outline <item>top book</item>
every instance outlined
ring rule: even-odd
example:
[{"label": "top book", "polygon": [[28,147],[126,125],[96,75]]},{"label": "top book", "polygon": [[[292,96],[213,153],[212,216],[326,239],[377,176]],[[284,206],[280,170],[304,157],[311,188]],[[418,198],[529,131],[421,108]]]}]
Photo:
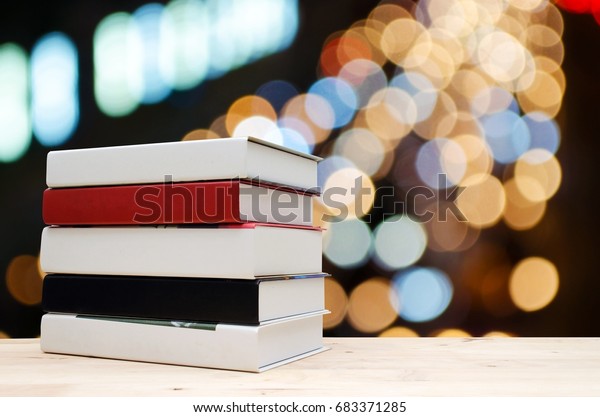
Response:
[{"label": "top book", "polygon": [[167,179],[173,182],[215,180],[220,179],[244,178],[284,185],[305,190],[317,188],[317,164],[322,158],[303,153],[252,137],[231,138],[146,144],[56,151],[49,152],[47,159],[47,186],[53,188],[107,185],[161,183]]}]

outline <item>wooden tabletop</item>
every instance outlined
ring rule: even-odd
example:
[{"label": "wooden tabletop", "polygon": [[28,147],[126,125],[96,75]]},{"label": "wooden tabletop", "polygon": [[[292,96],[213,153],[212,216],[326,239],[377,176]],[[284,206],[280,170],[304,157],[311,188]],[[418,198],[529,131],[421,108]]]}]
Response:
[{"label": "wooden tabletop", "polygon": [[256,396],[260,395],[291,396],[571,396],[600,396],[600,338],[480,338],[458,339],[436,338],[326,338],[326,343],[332,350],[259,374],[51,354],[40,352],[38,339],[0,339],[0,395],[7,396]]}]

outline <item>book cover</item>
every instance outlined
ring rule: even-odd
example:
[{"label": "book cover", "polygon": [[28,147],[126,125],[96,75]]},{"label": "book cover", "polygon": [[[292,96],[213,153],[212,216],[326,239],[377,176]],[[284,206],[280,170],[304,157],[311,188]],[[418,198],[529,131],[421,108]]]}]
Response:
[{"label": "book cover", "polygon": [[54,188],[128,184],[164,183],[166,175],[174,182],[189,182],[209,180],[223,180],[235,178],[257,180],[282,184],[301,189],[317,189],[317,163],[321,158],[299,152],[252,137],[213,139],[197,141],[187,141],[56,151],[48,152],[46,181],[49,188]]},{"label": "book cover", "polygon": [[45,352],[191,366],[260,372],[323,350],[322,327],[322,315],[327,312],[322,311],[269,322],[257,326],[187,322],[59,314],[47,314],[42,317],[40,348]]},{"label": "book cover", "polygon": [[123,225],[166,224],[229,223],[254,222],[294,224],[308,226],[312,226],[312,206],[311,193],[273,184],[240,182],[239,180],[202,182],[149,184],[46,189],[44,193],[42,210],[44,222],[50,225]]},{"label": "book cover", "polygon": [[41,269],[47,273],[110,275],[163,276],[255,279],[260,276],[312,274],[322,272],[322,243],[321,230],[317,228],[268,224],[247,223],[235,225],[183,227],[171,226],[62,227],[46,227],[42,233],[40,256]]},{"label": "book cover", "polygon": [[44,278],[43,286],[42,309],[47,312],[108,316],[136,317],[203,322],[219,322],[257,325],[262,322],[306,313],[324,310],[324,274],[263,278],[255,280],[196,278],[76,275],[50,274]]}]

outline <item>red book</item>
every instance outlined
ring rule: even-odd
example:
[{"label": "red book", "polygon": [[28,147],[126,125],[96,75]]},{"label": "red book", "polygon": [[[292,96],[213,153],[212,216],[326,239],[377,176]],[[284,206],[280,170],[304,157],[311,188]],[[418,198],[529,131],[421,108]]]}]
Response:
[{"label": "red book", "polygon": [[51,225],[115,225],[229,223],[260,222],[312,226],[312,204],[311,197],[314,193],[263,183],[258,184],[239,180],[228,181],[171,183],[71,188],[52,188],[45,190],[43,198],[43,218],[45,223]]}]

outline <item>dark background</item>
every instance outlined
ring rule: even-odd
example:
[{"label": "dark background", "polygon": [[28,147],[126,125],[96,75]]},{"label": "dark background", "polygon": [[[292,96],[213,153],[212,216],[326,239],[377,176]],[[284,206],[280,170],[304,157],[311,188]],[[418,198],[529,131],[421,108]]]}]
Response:
[{"label": "dark background", "polygon": [[[577,15],[564,12],[564,40],[566,55],[563,67],[568,82],[562,109],[557,118],[562,130],[562,143],[557,155],[563,170],[563,182],[557,195],[549,201],[546,213],[541,223],[530,231],[516,232],[501,226],[484,231],[485,238],[505,246],[508,254],[516,261],[526,256],[543,256],[553,261],[560,272],[560,288],[556,299],[545,309],[532,313],[517,313],[501,319],[487,315],[474,307],[463,319],[460,327],[476,335],[492,328],[500,328],[524,336],[600,336],[600,277],[598,261],[600,249],[596,191],[600,158],[600,104],[600,27],[590,15]],[[301,92],[306,91],[318,76],[317,65],[323,42],[333,32],[346,29],[357,20],[365,18],[377,2],[358,0],[329,0],[300,2],[300,29],[290,49],[262,59],[185,92],[176,92],[159,104],[140,107],[127,117],[112,118],[100,113],[93,96],[92,37],[98,22],[108,14],[118,11],[132,12],[147,1],[61,1],[31,4],[27,2],[5,2],[0,19],[0,43],[15,42],[29,52],[34,43],[44,34],[56,30],[66,33],[75,41],[79,53],[80,79],[80,120],[75,133],[63,148],[71,148],[179,140],[186,133],[196,128],[206,128],[238,98],[255,92],[258,87],[269,80],[282,79],[293,83]],[[11,259],[20,254],[38,255],[42,225],[41,199],[45,184],[45,158],[48,150],[33,140],[29,151],[17,162],[0,165],[0,319],[0,330],[13,337],[33,337],[39,334],[40,306],[26,307],[14,300],[6,290],[3,275]],[[347,323],[327,332],[331,335],[359,335]],[[344,277],[351,288],[366,272],[364,268]],[[436,322],[419,325],[421,335],[434,328],[444,326],[443,317]],[[324,268],[330,272],[339,272],[326,262]]]}]

